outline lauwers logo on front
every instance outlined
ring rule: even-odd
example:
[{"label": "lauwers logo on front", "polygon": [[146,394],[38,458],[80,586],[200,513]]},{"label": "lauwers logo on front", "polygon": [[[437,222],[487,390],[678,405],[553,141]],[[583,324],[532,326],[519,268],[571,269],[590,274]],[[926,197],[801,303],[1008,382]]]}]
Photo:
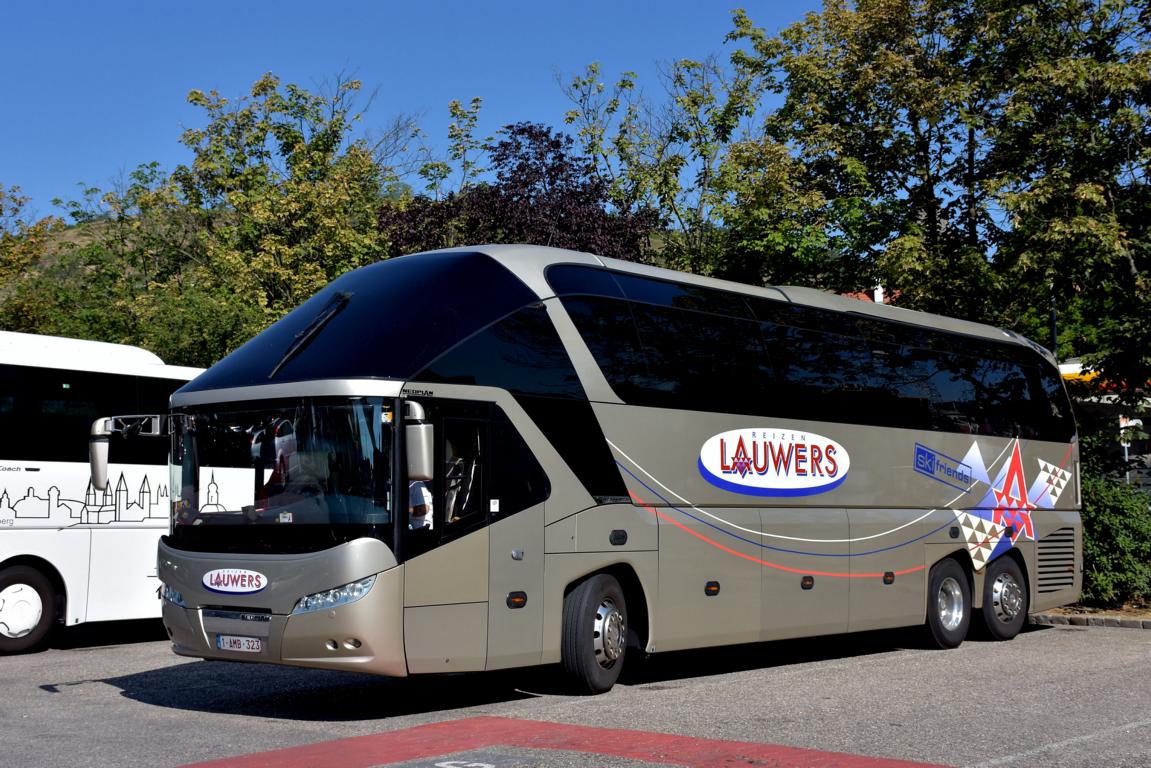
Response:
[{"label": "lauwers logo on front", "polygon": [[810,432],[768,427],[731,430],[710,437],[701,448],[698,464],[701,475],[713,485],[735,493],[764,496],[800,496],[824,493],[837,487],[846,479],[850,466],[850,458],[846,449],[835,440]]},{"label": "lauwers logo on front", "polygon": [[213,570],[203,574],[202,583],[209,591],[230,594],[248,594],[258,592],[264,589],[268,582],[266,576],[259,572],[243,569],[230,568]]}]

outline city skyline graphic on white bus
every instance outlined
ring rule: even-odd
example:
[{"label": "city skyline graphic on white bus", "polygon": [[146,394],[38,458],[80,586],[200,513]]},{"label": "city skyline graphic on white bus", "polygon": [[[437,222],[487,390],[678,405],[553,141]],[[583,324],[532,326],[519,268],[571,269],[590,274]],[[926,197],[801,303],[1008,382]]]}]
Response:
[{"label": "city skyline graphic on white bus", "polygon": [[45,490],[31,485],[25,487],[18,497],[6,487],[0,488],[0,527],[61,527],[95,525],[138,525],[142,523],[159,523],[167,520],[169,513],[169,493],[167,485],[159,484],[154,488],[151,480],[145,472],[135,491],[131,491],[125,471],[121,472],[115,486],[111,482],[102,492],[94,488],[89,477],[86,489],[80,498],[64,497],[59,487],[67,483],[55,483]]}]

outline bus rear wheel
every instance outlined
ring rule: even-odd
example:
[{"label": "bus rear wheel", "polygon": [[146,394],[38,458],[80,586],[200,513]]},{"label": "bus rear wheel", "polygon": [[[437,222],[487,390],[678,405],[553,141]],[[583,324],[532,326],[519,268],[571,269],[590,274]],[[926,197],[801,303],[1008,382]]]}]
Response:
[{"label": "bus rear wheel", "polygon": [[561,657],[565,672],[581,692],[596,694],[610,690],[618,679],[623,666],[627,643],[627,612],[624,594],[617,580],[608,574],[600,574],[583,581],[565,597]]},{"label": "bus rear wheel", "polygon": [[32,567],[20,565],[0,570],[0,653],[8,654],[25,652],[36,648],[45,640],[55,620],[56,593],[49,579],[40,571]]},{"label": "bus rear wheel", "polygon": [[949,558],[939,562],[931,570],[928,582],[928,596],[927,627],[929,638],[936,647],[946,649],[958,647],[966,637],[971,619],[971,589],[965,572],[958,562]]},{"label": "bus rear wheel", "polygon": [[996,640],[1010,640],[1020,632],[1027,619],[1029,600],[1027,585],[1020,566],[1013,557],[1003,556],[994,561],[988,566],[984,581],[982,617],[989,635]]}]

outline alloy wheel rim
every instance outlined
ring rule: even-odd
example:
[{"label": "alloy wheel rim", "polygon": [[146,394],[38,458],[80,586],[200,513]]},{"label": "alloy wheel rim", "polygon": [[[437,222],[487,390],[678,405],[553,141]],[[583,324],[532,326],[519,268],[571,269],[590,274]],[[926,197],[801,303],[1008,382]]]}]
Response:
[{"label": "alloy wheel rim", "polygon": [[1020,585],[1010,573],[1000,573],[992,584],[992,603],[995,614],[999,621],[1006,624],[1011,623],[1019,616],[1023,608],[1023,591]]},{"label": "alloy wheel rim", "polygon": [[961,587],[954,577],[946,577],[940,585],[937,597],[937,611],[940,622],[947,631],[954,631],[959,628],[963,621],[965,608]]},{"label": "alloy wheel rim", "polygon": [[597,608],[594,622],[593,647],[596,661],[603,668],[609,669],[623,656],[626,636],[626,627],[623,615],[611,598],[604,598]]}]

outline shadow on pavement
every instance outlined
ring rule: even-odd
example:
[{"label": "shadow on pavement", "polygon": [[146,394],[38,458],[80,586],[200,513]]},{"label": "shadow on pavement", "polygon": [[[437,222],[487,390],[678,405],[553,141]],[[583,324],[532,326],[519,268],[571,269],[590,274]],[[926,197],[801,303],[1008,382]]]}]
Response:
[{"label": "shadow on pavement", "polygon": [[176,709],[297,720],[329,722],[369,720],[469,707],[528,698],[532,695],[518,690],[507,673],[483,673],[392,678],[361,674],[223,661],[193,661],[159,669],[100,681],[121,689],[124,696],[142,703]]},{"label": "shadow on pavement", "polygon": [[[475,673],[397,678],[236,662],[192,661],[154,670],[100,681],[121,689],[125,697],[147,704],[194,712],[203,711],[294,720],[330,722],[371,720],[509,702],[540,696],[568,695],[572,692],[558,666]],[[656,654],[648,659],[630,657],[620,685],[658,689],[686,679],[886,653],[926,647],[914,630],[890,630]],[[1028,627],[1025,632],[1041,632],[1048,628]]]},{"label": "shadow on pavement", "polygon": [[49,648],[65,650],[84,650],[115,645],[166,640],[167,636],[160,618],[125,621],[87,623],[72,627],[57,627],[50,636],[47,644]]}]

